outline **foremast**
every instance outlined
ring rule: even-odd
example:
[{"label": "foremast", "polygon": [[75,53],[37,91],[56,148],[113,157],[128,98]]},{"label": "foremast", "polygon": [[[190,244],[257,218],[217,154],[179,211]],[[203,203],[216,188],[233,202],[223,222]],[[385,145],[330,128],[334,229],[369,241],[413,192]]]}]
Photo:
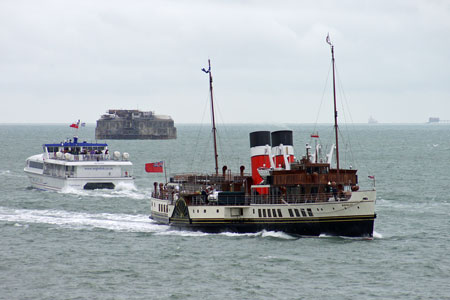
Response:
[{"label": "foremast", "polygon": [[208,59],[208,70],[202,69],[202,71],[208,74],[209,74],[210,92],[211,109],[212,125],[213,138],[214,146],[215,169],[216,176],[218,176],[218,158],[217,145],[216,136],[215,115],[214,111],[213,90],[213,84],[212,86],[213,81],[212,76],[210,59]]}]

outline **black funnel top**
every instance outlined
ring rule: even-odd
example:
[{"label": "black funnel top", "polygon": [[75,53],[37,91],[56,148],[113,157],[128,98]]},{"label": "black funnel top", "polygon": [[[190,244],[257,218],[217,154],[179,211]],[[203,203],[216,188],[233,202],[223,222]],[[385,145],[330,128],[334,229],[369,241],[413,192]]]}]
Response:
[{"label": "black funnel top", "polygon": [[293,146],[293,132],[290,130],[281,130],[279,131],[275,131],[271,133],[272,146],[279,146],[280,144]]},{"label": "black funnel top", "polygon": [[252,148],[258,146],[260,146],[271,145],[270,138],[270,131],[258,131],[254,132],[251,132],[250,135],[250,147]]}]

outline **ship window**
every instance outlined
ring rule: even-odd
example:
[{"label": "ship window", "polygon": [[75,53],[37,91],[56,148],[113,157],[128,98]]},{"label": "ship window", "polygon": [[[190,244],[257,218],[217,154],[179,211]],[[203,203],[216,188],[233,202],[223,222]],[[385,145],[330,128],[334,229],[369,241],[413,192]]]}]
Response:
[{"label": "ship window", "polygon": [[302,216],[304,217],[308,216],[307,215],[304,209],[301,209]]},{"label": "ship window", "polygon": [[217,213],[219,213],[219,209],[217,209]]},{"label": "ship window", "polygon": [[273,217],[277,217],[276,209],[272,209],[272,211]]},{"label": "ship window", "polygon": [[253,214],[255,214],[255,209],[253,209]]},{"label": "ship window", "polygon": [[292,210],[293,209],[288,209],[288,210],[290,217],[294,217]]},{"label": "ship window", "polygon": [[308,215],[312,217],[313,215],[312,211],[309,207],[307,210],[308,211]]},{"label": "ship window", "polygon": [[281,209],[278,209],[278,217],[282,217],[282,214]]},{"label": "ship window", "polygon": [[262,217],[261,210],[262,209],[258,209],[258,216],[261,217]]},{"label": "ship window", "polygon": [[271,215],[271,211],[272,210],[268,209],[267,210],[268,217],[273,217]]},{"label": "ship window", "polygon": [[204,209],[204,213],[206,213],[206,209]]},{"label": "ship window", "polygon": [[299,213],[298,209],[295,209],[295,215],[298,217],[300,217],[300,213]]},{"label": "ship window", "polygon": [[265,219],[266,215],[266,209],[263,209],[263,216]]},{"label": "ship window", "polygon": [[31,168],[42,169],[44,168],[43,163],[33,161],[29,161],[29,167]]}]

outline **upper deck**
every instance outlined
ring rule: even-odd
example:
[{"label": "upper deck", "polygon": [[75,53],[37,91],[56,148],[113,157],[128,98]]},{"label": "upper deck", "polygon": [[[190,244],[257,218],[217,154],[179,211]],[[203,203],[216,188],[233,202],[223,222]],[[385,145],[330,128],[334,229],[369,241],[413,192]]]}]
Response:
[{"label": "upper deck", "polygon": [[65,141],[60,143],[43,144],[44,159],[53,159],[59,161],[71,162],[88,161],[113,161],[115,162],[122,161],[130,163],[132,162],[128,162],[129,158],[129,154],[125,152],[122,155],[116,151],[111,154],[109,152],[108,145],[105,143],[89,143],[85,141],[79,143],[77,137],[74,137],[74,140]]}]

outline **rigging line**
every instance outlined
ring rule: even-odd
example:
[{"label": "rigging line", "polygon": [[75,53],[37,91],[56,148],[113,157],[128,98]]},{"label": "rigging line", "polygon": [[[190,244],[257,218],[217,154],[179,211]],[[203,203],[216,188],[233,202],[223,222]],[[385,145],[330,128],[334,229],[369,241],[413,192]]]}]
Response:
[{"label": "rigging line", "polygon": [[[199,152],[197,151],[200,143],[199,144],[200,139],[200,135],[202,131],[203,125],[204,120],[206,111],[208,107],[208,100],[209,102],[208,98],[205,102],[202,116],[200,124],[195,141],[194,145],[195,145],[194,149],[194,153],[197,153]],[[192,170],[194,165],[195,165],[196,159],[196,155],[194,154],[191,158],[191,162],[189,168],[191,170]]]},{"label": "rigging line", "polygon": [[326,80],[322,94],[321,101],[319,107],[318,113],[317,114],[315,123],[314,127],[313,132],[316,130],[319,117],[321,109],[325,95],[326,90],[327,88],[328,80],[330,76],[330,74],[332,67],[332,63],[331,61],[328,72],[326,79]]},{"label": "rigging line", "polygon": [[[240,159],[241,158],[232,154],[236,152],[234,152],[232,147],[230,143],[227,143],[227,141],[232,141],[231,136],[232,136],[229,131],[228,128],[225,123],[224,120],[220,104],[220,101],[217,101],[217,97],[214,93],[214,97],[218,115],[219,122],[221,125],[221,134],[220,138],[218,138],[219,147],[221,151],[222,160],[222,164],[229,161],[236,160],[236,158]],[[225,141],[225,145],[224,147],[223,141]],[[218,130],[217,129],[217,134],[219,134]]]},{"label": "rigging line", "polygon": [[[338,91],[341,97],[344,101],[340,101],[341,103],[342,112],[345,122],[344,124],[345,128],[345,132],[340,131],[340,135],[342,136],[343,141],[345,141],[345,145],[347,151],[348,150],[350,155],[350,159],[346,162],[352,161],[359,165],[359,163],[356,158],[353,152],[353,149],[351,143],[352,139],[350,137],[349,123],[353,124],[353,120],[351,114],[349,105],[344,91],[342,82],[340,79],[340,75],[336,67],[337,80],[338,84]],[[347,120],[347,115],[348,113],[349,120]],[[349,109],[345,109],[345,104],[346,106]],[[345,154],[347,157],[347,152]],[[346,137],[345,135],[344,133],[346,133]]]},{"label": "rigging line", "polygon": [[[343,99],[344,99],[347,106],[348,107],[350,107],[344,90],[342,82],[341,83],[339,79],[339,84],[342,89]],[[356,140],[357,145],[359,149],[363,149],[363,148],[359,140],[356,136],[357,135],[353,135],[354,139],[352,140]],[[367,169],[367,165],[365,164],[361,164],[353,153],[352,149],[351,148],[351,153],[355,161],[358,165],[364,165]],[[350,118],[353,129],[355,129],[354,122],[351,113],[350,109],[348,109],[349,111]],[[350,141],[350,130],[347,130],[349,139]],[[371,172],[371,170],[368,171]]]}]

